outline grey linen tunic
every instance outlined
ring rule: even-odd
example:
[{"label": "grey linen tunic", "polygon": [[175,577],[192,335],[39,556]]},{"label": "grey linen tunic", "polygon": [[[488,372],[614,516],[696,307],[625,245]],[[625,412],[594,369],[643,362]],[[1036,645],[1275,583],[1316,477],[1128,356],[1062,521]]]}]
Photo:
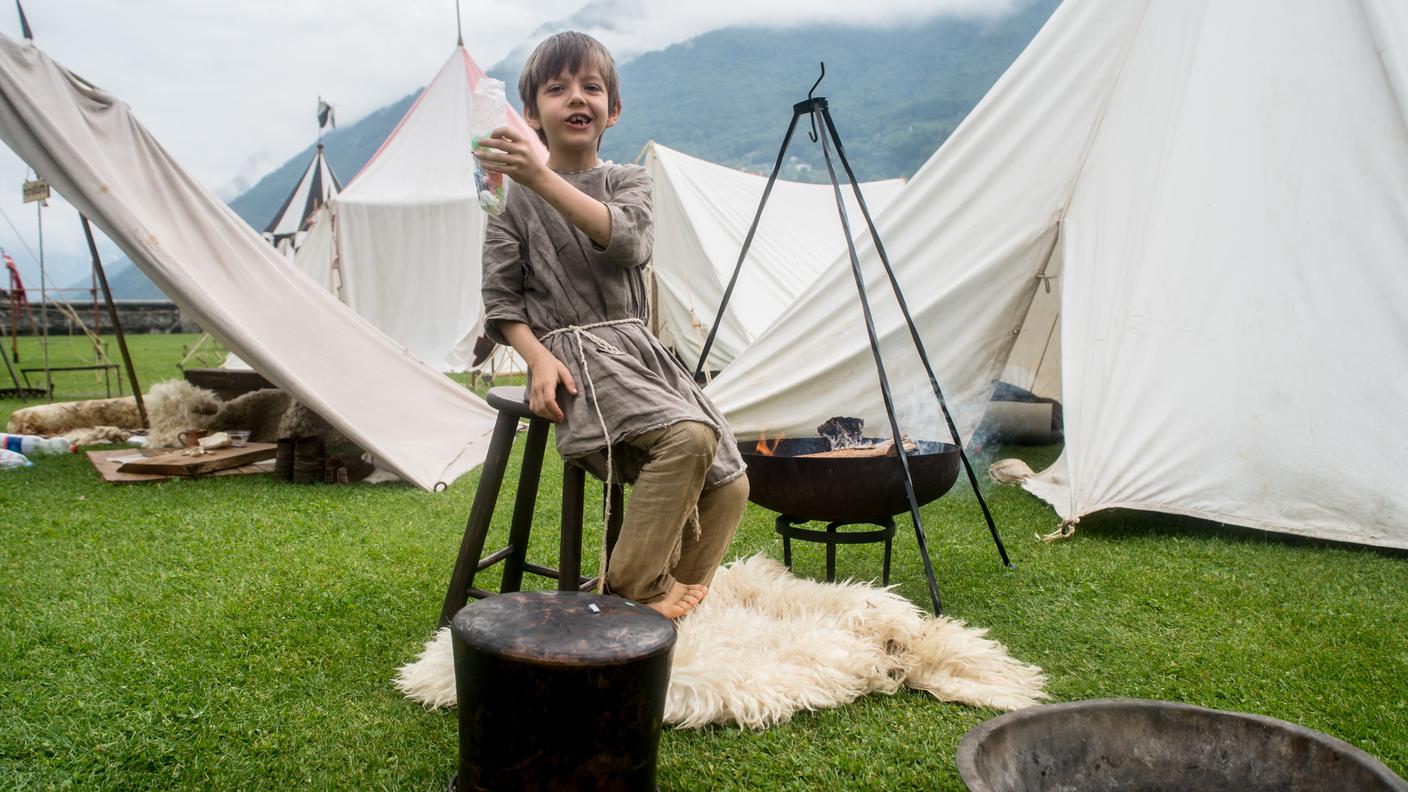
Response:
[{"label": "grey linen tunic", "polygon": [[[606,204],[611,218],[611,243],[603,250],[532,190],[515,185],[509,189],[505,212],[489,218],[483,251],[483,294],[486,334],[497,343],[507,344],[498,323],[505,321],[525,322],[539,338],[559,328],[630,318],[648,320],[649,305],[642,271],[653,246],[652,180],[643,166],[605,163],[587,171],[560,173],[573,186]],[[569,369],[578,387],[576,398],[559,387],[557,400],[567,419],[556,426],[556,444],[560,455],[581,461],[600,476],[604,472],[603,453],[607,444],[593,402],[594,398],[607,428],[619,479],[632,482],[646,458],[636,449],[620,444],[622,439],[684,421],[698,421],[712,426],[719,435],[718,451],[704,482],[707,490],[743,475],[744,463],[726,422],[679,362],[642,324],[622,324],[586,330],[621,351],[617,354],[601,351],[586,337],[581,350],[571,332],[547,338],[543,344]],[[583,370],[583,354],[590,377]]]}]

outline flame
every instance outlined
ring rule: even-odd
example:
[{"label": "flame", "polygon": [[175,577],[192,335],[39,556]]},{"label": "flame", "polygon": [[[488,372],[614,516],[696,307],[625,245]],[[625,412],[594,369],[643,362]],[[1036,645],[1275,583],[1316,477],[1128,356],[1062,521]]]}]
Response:
[{"label": "flame", "polygon": [[773,456],[776,450],[784,438],[780,435],[769,444],[768,438],[766,432],[762,432],[755,448],[756,453],[766,456]]}]

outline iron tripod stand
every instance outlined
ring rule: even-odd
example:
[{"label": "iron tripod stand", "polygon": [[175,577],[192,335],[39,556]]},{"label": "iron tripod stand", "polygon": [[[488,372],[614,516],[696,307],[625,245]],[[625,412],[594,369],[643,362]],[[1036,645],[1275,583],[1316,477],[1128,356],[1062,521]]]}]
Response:
[{"label": "iron tripod stand", "polygon": [[725,291],[713,325],[703,347],[695,374],[696,382],[703,371],[713,342],[791,140],[800,118],[809,116],[812,128],[808,135],[813,142],[819,141],[836,201],[871,349],[874,358],[885,408],[908,499],[917,542],[923,562],[934,613],[940,616],[942,608],[933,565],[920,515],[912,477],[896,415],[856,249],[852,236],[841,189],[832,158],[832,145],[844,169],[874,244],[944,417],[972,488],[1003,564],[1008,568],[1013,568],[978,482],[909,310],[837,132],[824,97],[812,97],[810,91],[808,99],[793,106],[793,115],[754,218],[745,238],[737,263]]}]

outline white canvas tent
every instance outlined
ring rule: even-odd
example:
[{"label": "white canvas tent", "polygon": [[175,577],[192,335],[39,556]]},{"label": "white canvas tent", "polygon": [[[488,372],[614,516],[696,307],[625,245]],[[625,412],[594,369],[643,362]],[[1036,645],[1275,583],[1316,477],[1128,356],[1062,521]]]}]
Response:
[{"label": "white canvas tent", "polygon": [[[1274,531],[1399,548],[1408,547],[1408,487],[1402,486],[1408,426],[1408,9],[1394,0],[1130,0],[1118,3],[1067,0],[997,85],[879,219],[880,231],[964,434],[972,431],[1047,272],[1061,269],[1059,352],[1067,447],[1058,463],[1025,484],[1068,519],[1115,507],[1173,513]],[[768,430],[810,435],[817,422],[839,412],[885,425],[847,261],[838,261],[709,388],[742,435]],[[874,300],[904,423],[915,434],[943,435],[893,302]],[[872,296],[886,291],[876,257],[869,244],[860,249]]]},{"label": "white canvas tent", "polygon": [[[482,321],[480,253],[485,220],[473,184],[471,95],[484,73],[463,47],[459,45],[371,159],[317,219],[295,263],[370,322],[431,366],[450,371],[466,370]],[[509,125],[529,137],[545,159],[546,153],[521,117],[509,108]]]},{"label": "white canvas tent", "polygon": [[[314,155],[274,217],[264,229],[262,236],[290,261],[308,236],[310,227],[318,213],[343,187],[325,157],[323,145],[320,141],[316,147]],[[228,353],[220,368],[236,370],[250,370],[250,366],[233,353]]]},{"label": "white canvas tent", "polygon": [[[653,177],[656,232],[653,265],[656,288],[655,314],[658,334],[691,367],[696,364],[766,185],[767,177],[749,174],[692,157],[651,141],[644,152],[644,162]],[[815,279],[844,247],[832,186],[778,180],[774,186],[710,354],[710,369],[719,369],[731,361],[774,321]],[[865,183],[861,186],[868,207],[875,213],[889,205],[904,185],[902,178]],[[854,198],[846,194],[849,217],[860,217]]]},{"label": "white canvas tent", "polygon": [[0,138],[113,240],[149,278],[210,333],[296,399],[310,407],[407,480],[427,489],[452,481],[484,460],[495,413],[488,405],[420,361],[299,272],[228,207],[186,173],[134,118],[129,107],[60,67],[35,46],[0,36]]},{"label": "white canvas tent", "polygon": [[341,184],[325,157],[322,143],[317,143],[314,155],[282,205],[263,232],[265,238],[287,257],[291,258],[306,236],[308,228],[316,213],[343,189]]}]

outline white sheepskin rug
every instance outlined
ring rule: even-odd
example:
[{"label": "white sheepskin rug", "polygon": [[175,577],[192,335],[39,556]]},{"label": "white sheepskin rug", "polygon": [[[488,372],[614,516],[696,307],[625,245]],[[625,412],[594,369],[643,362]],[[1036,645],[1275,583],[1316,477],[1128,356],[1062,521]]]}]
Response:
[{"label": "white sheepskin rug", "polygon": [[[824,583],[795,578],[778,562],[760,555],[728,564],[718,571],[704,604],[680,623],[665,711],[665,722],[678,728],[696,728],[712,724],[731,724],[760,729],[788,721],[798,711],[837,707],[870,693],[893,693],[903,686],[928,692],[941,700],[1012,711],[1045,699],[1041,669],[1011,658],[1002,645],[958,620],[930,616],[894,592],[858,582]],[[401,668],[395,684],[406,696],[429,707],[452,706],[456,700],[450,632],[445,627],[431,640],[418,660]]]},{"label": "white sheepskin rug", "polygon": [[179,448],[182,444],[178,435],[184,431],[206,427],[211,417],[219,412],[221,402],[213,391],[197,387],[179,378],[156,383],[144,398],[149,421],[147,447],[158,448]]}]

